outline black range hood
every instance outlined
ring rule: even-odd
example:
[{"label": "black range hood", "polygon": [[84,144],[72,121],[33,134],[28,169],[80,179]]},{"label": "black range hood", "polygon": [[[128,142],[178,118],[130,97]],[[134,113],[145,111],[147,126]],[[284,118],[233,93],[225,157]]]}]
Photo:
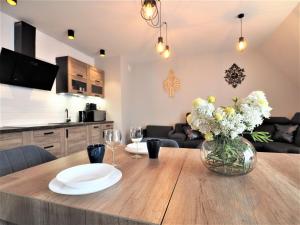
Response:
[{"label": "black range hood", "polygon": [[34,27],[22,21],[15,23],[15,52],[5,48],[2,48],[0,58],[0,83],[25,87],[46,90],[50,91],[51,90],[58,71],[58,66],[36,59],[35,58],[35,32],[36,32]]}]

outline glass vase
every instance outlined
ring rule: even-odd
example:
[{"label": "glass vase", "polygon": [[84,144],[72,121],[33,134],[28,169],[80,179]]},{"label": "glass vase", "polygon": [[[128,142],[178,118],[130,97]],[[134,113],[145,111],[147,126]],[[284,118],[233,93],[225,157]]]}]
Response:
[{"label": "glass vase", "polygon": [[256,162],[256,151],[253,145],[249,141],[242,137],[238,137],[234,139],[227,138],[227,137],[218,136],[212,141],[204,141],[202,145],[201,153],[201,157],[202,161],[206,167],[210,170],[219,174],[230,176],[239,175],[243,175],[248,173],[254,169]]}]

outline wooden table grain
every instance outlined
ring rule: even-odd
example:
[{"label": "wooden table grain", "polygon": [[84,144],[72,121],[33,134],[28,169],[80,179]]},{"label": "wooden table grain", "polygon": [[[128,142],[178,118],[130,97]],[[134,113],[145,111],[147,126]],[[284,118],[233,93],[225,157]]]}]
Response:
[{"label": "wooden table grain", "polygon": [[163,225],[170,225],[183,224],[188,225],[192,224],[237,225],[243,224],[300,225],[300,155],[292,154],[266,153],[258,153],[258,159],[256,167],[252,172],[244,176],[229,177],[218,175],[207,170],[201,163],[197,152],[193,151],[188,154],[163,221]]},{"label": "wooden table grain", "polygon": [[[201,165],[199,150],[193,149],[181,149],[161,148],[159,160],[149,160],[146,155],[143,159],[136,160],[131,158],[129,154],[122,150],[118,151],[116,159],[120,166],[123,176],[120,182],[101,192],[83,196],[66,196],[53,193],[48,189],[48,183],[60,170],[76,165],[89,162],[85,151],[81,152],[0,178],[0,220],[22,225],[79,225],[114,224],[123,225],[166,224],[170,225],[227,224],[300,224],[299,216],[300,210],[300,168],[299,170],[300,156],[293,154],[258,153],[258,161],[257,168],[247,176],[233,177],[223,177],[208,171]],[[111,161],[111,152],[107,151],[105,158],[106,163]]]}]

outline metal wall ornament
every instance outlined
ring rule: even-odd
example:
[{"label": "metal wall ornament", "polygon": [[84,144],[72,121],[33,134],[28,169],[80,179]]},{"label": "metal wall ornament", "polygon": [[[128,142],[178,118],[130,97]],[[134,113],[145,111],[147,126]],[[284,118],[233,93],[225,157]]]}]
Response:
[{"label": "metal wall ornament", "polygon": [[169,97],[173,97],[175,96],[175,92],[179,90],[181,86],[180,80],[176,77],[174,71],[170,69],[167,79],[163,81],[163,86],[165,91],[168,93]]},{"label": "metal wall ornament", "polygon": [[228,70],[225,70],[225,77],[224,77],[226,82],[234,88],[235,88],[244,81],[244,80],[246,76],[244,73],[245,71],[244,69],[239,67],[238,65],[234,63]]}]

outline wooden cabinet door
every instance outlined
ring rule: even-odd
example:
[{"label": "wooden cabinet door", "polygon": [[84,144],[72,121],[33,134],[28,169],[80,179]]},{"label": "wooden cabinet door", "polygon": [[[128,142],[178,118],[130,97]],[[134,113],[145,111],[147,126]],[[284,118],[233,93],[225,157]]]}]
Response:
[{"label": "wooden cabinet door", "polygon": [[87,79],[87,64],[73,58],[69,57],[68,58],[68,64],[69,68],[68,69],[69,75],[79,79]]},{"label": "wooden cabinet door", "polygon": [[92,144],[103,144],[102,137],[101,129],[101,125],[99,124],[94,124],[96,125],[92,125],[88,126],[88,131],[89,136],[88,138],[90,146]]},{"label": "wooden cabinet door", "polygon": [[23,137],[22,132],[18,132],[14,133],[10,133],[0,134],[0,150],[5,150],[16,147],[24,145],[23,144]]},{"label": "wooden cabinet door", "polygon": [[104,97],[104,71],[100,70],[95,67],[89,66],[88,69],[88,94],[92,96],[100,97]]},{"label": "wooden cabinet door", "polygon": [[32,144],[36,145],[48,151],[55,156],[59,158],[65,156],[65,133],[63,128],[59,128],[61,129],[57,129],[39,130],[33,131],[32,140]]},{"label": "wooden cabinet door", "polygon": [[87,126],[82,126],[78,127],[72,127],[66,128],[66,139],[67,141],[66,146],[67,150],[67,154],[69,154],[81,151],[86,150],[88,144],[87,139]]}]

